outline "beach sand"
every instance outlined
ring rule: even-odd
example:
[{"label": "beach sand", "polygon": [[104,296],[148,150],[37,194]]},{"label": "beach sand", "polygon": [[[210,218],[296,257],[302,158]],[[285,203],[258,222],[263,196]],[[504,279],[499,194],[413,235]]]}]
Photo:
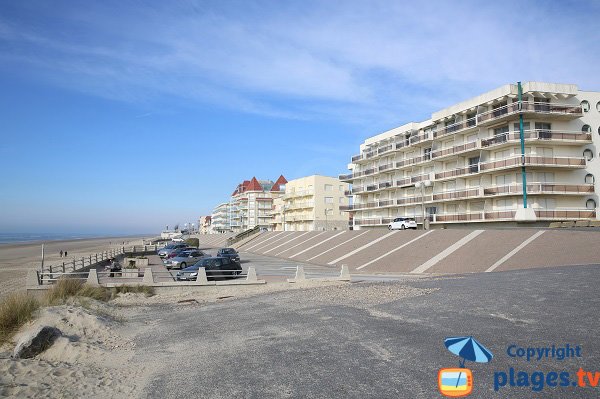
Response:
[{"label": "beach sand", "polygon": [[[41,241],[32,243],[0,244],[0,299],[12,292],[24,290],[27,270],[32,268],[39,270],[41,262]],[[122,246],[124,241],[126,246],[131,245],[142,245],[144,237],[111,237],[107,238],[87,239],[64,241],[50,241],[45,243],[45,265],[59,265],[63,262],[70,262],[75,258],[79,258]],[[68,252],[68,258],[60,257],[60,250]]]}]

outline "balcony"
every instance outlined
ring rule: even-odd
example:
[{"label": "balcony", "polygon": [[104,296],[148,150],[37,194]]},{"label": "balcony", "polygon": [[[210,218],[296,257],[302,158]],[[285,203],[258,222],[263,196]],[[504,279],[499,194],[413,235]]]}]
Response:
[{"label": "balcony", "polygon": [[391,181],[386,181],[388,182],[384,182],[378,183],[378,189],[384,189],[389,188],[393,186],[393,182]]},{"label": "balcony", "polygon": [[[557,194],[580,195],[586,195],[594,192],[594,185],[592,184],[575,185],[550,183],[529,183],[527,186],[527,194]],[[519,195],[523,193],[522,184],[513,184],[511,185],[503,185],[484,188],[484,195]]]},{"label": "balcony", "polygon": [[300,202],[287,205],[287,210],[302,209],[314,208],[315,203],[313,202],[315,201],[307,201],[305,202]]},{"label": "balcony", "polygon": [[518,156],[479,164],[479,168],[481,172],[500,169],[504,169],[522,166],[524,164],[527,166],[539,166],[563,168],[585,168],[586,163],[584,158],[564,157],[545,157],[524,155],[526,156]]},{"label": "balcony", "polygon": [[582,219],[596,219],[596,214],[595,210],[584,209],[586,210],[535,210],[535,213],[538,219],[543,220],[556,220],[575,219],[573,220]]},{"label": "balcony", "polygon": [[444,192],[438,193],[433,194],[433,201],[442,201],[463,199],[481,196],[481,192],[479,188],[471,188],[469,189],[464,189]]},{"label": "balcony", "polygon": [[[540,114],[546,116],[552,116],[558,119],[574,119],[582,116],[583,112],[580,105],[568,104],[543,103],[533,102],[522,102],[522,110],[523,114],[530,114],[535,115]],[[511,103],[477,115],[477,124],[483,126],[499,122],[519,113],[519,103]]]},{"label": "balcony", "polygon": [[352,162],[353,163],[357,162],[363,159],[362,153],[358,155],[352,156],[351,160]]},{"label": "balcony", "polygon": [[373,168],[371,168],[366,170],[349,174],[343,175],[339,175],[339,180],[344,181],[350,182],[354,179],[358,178],[359,177],[370,175],[375,173],[377,169]]},{"label": "balcony", "polygon": [[395,201],[392,199],[388,199],[390,200],[374,201],[375,202],[357,203],[352,205],[342,206],[338,207],[342,211],[352,211],[362,209],[379,208],[391,206],[395,206]]},{"label": "balcony", "polygon": [[435,173],[435,179],[438,180],[457,177],[466,175],[470,174],[474,174],[479,172],[479,164],[476,164],[461,168],[459,168],[439,173]]},{"label": "balcony", "polygon": [[409,139],[409,145],[414,145],[420,143],[428,142],[432,140],[435,134],[435,132],[428,131],[418,135],[412,136]]},{"label": "balcony", "polygon": [[388,164],[382,165],[378,167],[378,171],[380,172],[392,169],[394,166],[393,162]]},{"label": "balcony", "polygon": [[[526,130],[524,133],[524,140],[529,141],[539,140],[550,141],[556,144],[564,143],[573,144],[584,144],[592,142],[592,134],[590,133],[575,132],[556,130]],[[482,140],[482,148],[497,146],[506,143],[520,142],[520,132],[514,132],[512,133],[507,133],[495,136],[491,138]]]},{"label": "balcony", "polygon": [[387,152],[394,150],[394,145],[392,144],[388,144],[390,145],[387,145],[378,149],[377,152],[378,155],[380,155]]},{"label": "balcony", "polygon": [[400,161],[396,162],[396,167],[399,168],[406,166],[413,165],[418,163],[425,162],[431,160],[431,158],[430,154],[426,154],[421,156],[407,159]]},{"label": "balcony", "polygon": [[404,178],[397,181],[396,180],[396,185],[400,187],[405,186],[409,186],[421,181],[429,179],[431,177],[429,173],[425,173],[427,174],[423,174]]},{"label": "balcony", "polygon": [[465,144],[456,146],[449,148],[432,152],[431,153],[431,159],[442,158],[451,155],[461,153],[475,149],[478,149],[478,142],[471,142]]},{"label": "balcony", "polygon": [[445,136],[467,130],[476,127],[477,123],[476,122],[476,117],[469,119],[446,126],[443,128],[434,132],[434,137],[437,138]]},{"label": "balcony", "polygon": [[359,226],[369,226],[382,225],[386,225],[390,223],[393,219],[388,217],[382,218],[384,217],[380,217],[376,218],[354,219],[354,225]]},{"label": "balcony", "polygon": [[301,190],[287,193],[283,196],[284,200],[287,199],[300,197],[307,196],[313,196],[314,194],[314,190],[310,189],[312,190]]}]

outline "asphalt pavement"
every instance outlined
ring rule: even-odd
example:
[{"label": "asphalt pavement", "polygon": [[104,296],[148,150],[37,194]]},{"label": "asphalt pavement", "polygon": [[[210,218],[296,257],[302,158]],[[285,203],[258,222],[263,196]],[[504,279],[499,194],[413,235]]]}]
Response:
[{"label": "asphalt pavement", "polygon": [[[438,390],[437,379],[439,368],[458,367],[460,359],[445,349],[443,339],[452,336],[473,336],[494,354],[494,359],[486,364],[467,362],[466,367],[473,371],[473,398],[597,398],[600,388],[574,387],[578,380],[577,370],[600,371],[599,318],[600,298],[598,286],[600,266],[580,266],[416,279],[399,282],[367,282],[351,283],[338,288],[329,287],[281,292],[205,305],[157,305],[133,318],[132,323],[153,324],[137,338],[137,361],[151,362],[159,368],[144,391],[148,398],[430,398],[442,397]],[[540,348],[563,347],[567,344],[580,347],[582,357],[533,361],[509,357],[508,348]],[[569,372],[568,387],[555,386],[554,372]],[[513,384],[525,385],[510,387],[510,368],[514,370]],[[503,373],[507,376],[505,386],[500,385]]]}]

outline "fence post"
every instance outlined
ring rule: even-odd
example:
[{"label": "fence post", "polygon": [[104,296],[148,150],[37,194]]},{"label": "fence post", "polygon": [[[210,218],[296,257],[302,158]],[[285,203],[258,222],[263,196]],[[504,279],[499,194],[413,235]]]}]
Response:
[{"label": "fence post", "polygon": [[32,287],[41,285],[42,281],[40,280],[40,276],[37,270],[33,269],[29,269],[27,275],[26,286],[28,287]]},{"label": "fence post", "polygon": [[66,273],[65,264],[65,262],[62,262],[62,272],[65,273]]},{"label": "fence post", "polygon": [[82,270],[85,266],[85,262],[84,264],[85,261],[85,258],[83,257],[82,256],[81,261],[82,265],[81,266]]},{"label": "fence post", "polygon": [[144,246],[144,252],[148,251],[147,250],[147,246],[145,244]]},{"label": "fence post", "polygon": [[89,258],[89,263],[91,266],[92,262],[92,257],[90,253]]}]

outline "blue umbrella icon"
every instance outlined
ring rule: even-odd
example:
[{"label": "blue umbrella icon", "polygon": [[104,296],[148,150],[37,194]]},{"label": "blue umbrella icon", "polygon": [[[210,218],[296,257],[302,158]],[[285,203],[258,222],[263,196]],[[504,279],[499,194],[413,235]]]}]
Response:
[{"label": "blue umbrella icon", "polygon": [[[467,360],[480,363],[486,363],[492,360],[493,354],[486,348],[471,336],[469,337],[450,337],[445,339],[444,343],[447,349],[454,354],[461,357],[460,367],[463,368]],[[457,382],[457,386],[459,384],[461,373],[459,375]]]}]

